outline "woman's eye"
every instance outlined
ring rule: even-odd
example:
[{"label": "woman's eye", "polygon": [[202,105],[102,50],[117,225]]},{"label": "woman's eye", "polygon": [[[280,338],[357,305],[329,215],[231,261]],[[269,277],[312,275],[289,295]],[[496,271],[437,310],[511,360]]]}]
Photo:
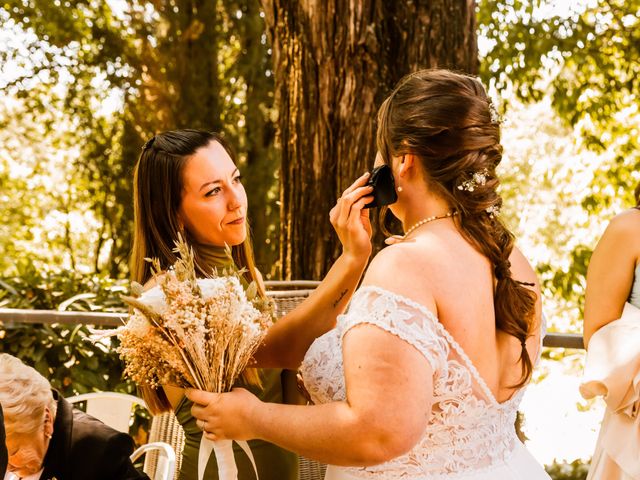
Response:
[{"label": "woman's eye", "polygon": [[211,197],[209,196],[217,195],[221,190],[221,188],[220,187],[216,187],[214,188],[205,194],[206,197]]},{"label": "woman's eye", "polygon": [[241,182],[243,177],[241,176],[243,175],[238,175],[234,178],[234,182],[236,183],[240,183]]}]

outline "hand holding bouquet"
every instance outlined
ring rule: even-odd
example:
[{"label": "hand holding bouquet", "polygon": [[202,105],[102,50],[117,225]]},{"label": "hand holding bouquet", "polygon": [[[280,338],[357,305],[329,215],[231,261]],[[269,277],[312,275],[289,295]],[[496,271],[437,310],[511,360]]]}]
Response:
[{"label": "hand holding bouquet", "polygon": [[[242,283],[242,271],[211,272],[212,278],[196,279],[193,251],[179,238],[174,251],[181,257],[167,272],[162,273],[158,260],[151,259],[156,286],[143,293],[140,284],[133,284],[134,296],[122,298],[134,309],[127,323],[110,334],[116,334],[121,342],[118,351],[126,364],[125,374],[139,384],[154,387],[170,385],[219,393],[229,391],[242,372],[250,382],[252,376],[246,369],[254,353],[263,340],[273,319],[273,310],[270,303],[258,295],[255,283],[250,284],[245,293]],[[238,478],[230,440],[212,442],[203,436],[200,448],[198,476],[201,480],[211,451],[215,451],[221,480]],[[254,371],[253,380],[258,378]]]}]

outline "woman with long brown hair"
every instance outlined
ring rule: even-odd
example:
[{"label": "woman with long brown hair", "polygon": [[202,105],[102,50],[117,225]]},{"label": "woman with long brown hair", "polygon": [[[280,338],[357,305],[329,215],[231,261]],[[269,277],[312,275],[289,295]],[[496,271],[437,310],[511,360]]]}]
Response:
[{"label": "woman with long brown hair", "polygon": [[360,286],[334,330],[318,338],[306,352],[296,358],[280,356],[272,341],[256,357],[293,369],[299,365],[315,406],[292,406],[264,403],[242,388],[222,395],[191,390],[186,393],[196,404],[191,411],[209,438],[261,438],[329,464],[326,480],[379,479],[412,479],[537,480],[550,478],[517,438],[514,426],[518,406],[541,349],[542,328],[540,290],[535,272],[514,244],[514,237],[498,217],[501,204],[496,169],[501,160],[500,130],[484,88],[476,78],[443,70],[423,70],[403,78],[379,110],[377,165],[390,165],[399,199],[389,209],[403,224],[404,235],[374,257]]},{"label": "woman with long brown hair", "polygon": [[[134,206],[135,228],[131,265],[132,279],[148,287],[152,283],[151,266],[144,258],[157,258],[164,270],[175,262],[174,242],[181,235],[193,249],[197,269],[202,277],[209,276],[214,268],[221,270],[234,264],[238,268],[245,268],[245,288],[251,281],[256,281],[260,295],[265,295],[264,284],[254,263],[247,221],[247,197],[230,146],[216,133],[193,130],[175,130],[156,135],[145,144],[134,174]],[[298,348],[305,351],[315,338],[335,326],[336,316],[343,311],[361,276],[371,251],[370,226],[361,216],[362,207],[371,199],[371,188],[365,186],[367,176],[363,176],[342,195],[336,210],[343,212],[340,223],[334,226],[345,248],[325,279],[308,299],[286,317],[283,328],[276,322],[275,332],[279,332],[280,350],[295,356]],[[202,434],[190,412],[191,403],[179,388],[166,385],[157,389],[140,387],[152,414],[173,410],[186,433],[180,475],[183,480],[197,478],[198,452]],[[293,454],[264,440],[248,442],[261,480],[292,480],[298,477],[297,457]],[[259,371],[260,382],[256,384],[240,383],[264,402],[283,402],[282,369],[271,368]],[[240,480],[253,480],[255,476],[251,461],[241,448],[236,446],[235,456]],[[212,454],[205,469],[205,478],[215,480],[218,476],[216,460]],[[225,246],[232,247],[232,260],[226,255]]]}]

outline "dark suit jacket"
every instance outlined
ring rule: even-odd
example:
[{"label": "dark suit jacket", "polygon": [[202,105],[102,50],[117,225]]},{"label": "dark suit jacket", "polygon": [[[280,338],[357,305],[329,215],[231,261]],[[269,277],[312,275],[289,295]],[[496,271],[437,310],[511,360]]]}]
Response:
[{"label": "dark suit jacket", "polygon": [[44,470],[41,480],[125,480],[149,479],[148,477],[134,468],[129,458],[134,448],[133,440],[129,435],[117,431],[107,426],[98,420],[74,408],[55,391],[53,396],[57,398],[57,410],[52,437],[44,461]]},{"label": "dark suit jacket", "polygon": [[3,417],[2,408],[0,404],[0,479],[4,477],[6,471],[8,460],[8,455],[5,440],[5,431]]}]

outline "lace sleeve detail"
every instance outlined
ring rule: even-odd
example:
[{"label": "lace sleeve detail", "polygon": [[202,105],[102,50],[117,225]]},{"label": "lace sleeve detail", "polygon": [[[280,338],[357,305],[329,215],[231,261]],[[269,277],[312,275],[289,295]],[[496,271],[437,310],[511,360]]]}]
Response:
[{"label": "lace sleeve detail", "polygon": [[401,296],[377,287],[367,286],[358,290],[352,299],[348,311],[340,320],[341,334],[342,338],[352,328],[358,325],[365,324],[374,325],[398,337],[414,347],[424,356],[431,366],[435,375],[440,374],[446,368],[448,352],[448,344],[439,330],[439,324],[435,315],[423,307]]}]

